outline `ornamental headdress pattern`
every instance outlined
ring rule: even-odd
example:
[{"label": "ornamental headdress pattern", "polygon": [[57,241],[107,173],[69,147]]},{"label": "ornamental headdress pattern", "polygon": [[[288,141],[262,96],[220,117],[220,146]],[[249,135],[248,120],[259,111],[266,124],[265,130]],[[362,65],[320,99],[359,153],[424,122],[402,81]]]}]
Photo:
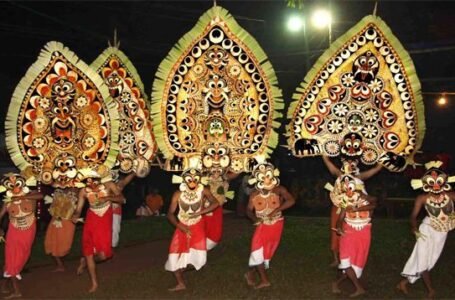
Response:
[{"label": "ornamental headdress pattern", "polygon": [[115,101],[120,118],[119,123],[119,151],[118,160],[121,172],[126,173],[134,172],[140,177],[146,177],[150,171],[150,164],[154,159],[157,152],[157,147],[150,118],[150,114],[147,105],[147,99],[141,79],[136,69],[126,55],[116,47],[109,47],[90,65],[103,79],[109,90],[111,96]]},{"label": "ornamental headdress pattern", "polygon": [[409,55],[387,25],[378,16],[367,16],[346,33],[334,42],[331,46],[319,59],[307,75],[293,96],[294,101],[290,106],[288,112],[289,124],[287,128],[288,144],[293,154],[298,157],[321,155],[337,156],[341,154],[346,156],[359,157],[364,164],[371,165],[379,162],[392,171],[402,171],[408,163],[413,163],[413,156],[420,147],[424,136],[425,129],[424,110],[419,81],[412,61]]},{"label": "ornamental headdress pattern", "polygon": [[21,170],[29,169],[34,170],[44,184],[51,184],[56,187],[62,188],[75,186],[78,181],[77,174],[79,169],[96,167],[102,165],[109,168],[114,165],[118,151],[118,114],[113,101],[101,78],[72,52],[60,43],[56,42],[49,42],[41,52],[37,60],[29,69],[16,88],[9,106],[6,121],[6,145],[13,162]]},{"label": "ornamental headdress pattern", "polygon": [[223,143],[230,149],[231,170],[238,172],[247,169],[248,161],[258,154],[270,154],[278,142],[278,136],[274,129],[280,126],[276,119],[282,117],[279,112],[283,107],[281,92],[277,86],[277,79],[272,67],[265,54],[253,37],[240,27],[228,11],[216,5],[203,14],[194,28],[182,37],[159,66],[153,86],[152,99],[152,108],[154,128],[159,148],[168,161],[177,160],[180,165],[176,167],[166,167],[177,171],[185,169],[191,156],[201,156],[206,145],[212,143]]}]

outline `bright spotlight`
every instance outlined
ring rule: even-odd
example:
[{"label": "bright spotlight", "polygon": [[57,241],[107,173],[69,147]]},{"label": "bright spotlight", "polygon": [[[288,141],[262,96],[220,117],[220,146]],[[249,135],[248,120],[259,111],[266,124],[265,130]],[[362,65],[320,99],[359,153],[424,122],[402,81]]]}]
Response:
[{"label": "bright spotlight", "polygon": [[291,16],[288,21],[287,24],[288,29],[293,32],[295,32],[300,31],[303,27],[304,25],[303,20],[301,17],[297,16]]},{"label": "bright spotlight", "polygon": [[445,96],[441,96],[437,101],[437,103],[439,106],[443,106],[447,105],[448,102],[446,97]]},{"label": "bright spotlight", "polygon": [[315,11],[312,16],[312,22],[315,27],[319,28],[323,28],[327,27],[331,25],[332,19],[330,12],[326,10],[322,9]]}]

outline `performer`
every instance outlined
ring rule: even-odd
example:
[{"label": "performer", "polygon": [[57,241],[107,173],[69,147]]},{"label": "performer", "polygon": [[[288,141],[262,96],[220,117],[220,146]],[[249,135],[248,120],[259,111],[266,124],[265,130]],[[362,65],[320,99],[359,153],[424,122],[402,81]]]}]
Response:
[{"label": "performer", "polygon": [[79,191],[78,202],[76,211],[72,219],[75,224],[79,218],[86,199],[89,203],[89,208],[87,212],[82,235],[82,249],[83,257],[78,268],[79,275],[87,265],[91,281],[91,286],[89,293],[95,292],[98,287],[95,262],[103,261],[112,257],[112,214],[113,216],[111,202],[124,203],[125,199],[117,185],[111,181],[103,182],[98,178],[88,178],[86,186]]},{"label": "performer", "polygon": [[350,297],[356,297],[365,293],[365,289],[361,284],[359,280],[367,261],[371,239],[371,222],[372,212],[375,207],[376,199],[365,194],[363,182],[351,174],[341,176],[336,185],[333,193],[337,196],[331,198],[335,205],[342,207],[338,218],[336,231],[340,235],[339,250],[340,263],[338,268],[342,270],[344,274],[337,280],[333,282],[332,287],[333,293],[341,293],[339,285],[346,277],[350,279],[355,287],[355,292],[350,295]]},{"label": "performer", "polygon": [[[412,233],[416,236],[416,243],[412,253],[407,262],[401,274],[404,277],[396,287],[405,294],[409,294],[407,288],[408,282],[412,284],[422,277],[428,292],[428,298],[432,299],[435,295],[435,291],[432,285],[430,277],[430,270],[434,267],[442,252],[448,232],[455,228],[455,217],[454,204],[455,194],[448,183],[455,182],[455,176],[448,177],[445,172],[440,169],[442,161],[432,161],[425,165],[427,170],[422,179],[416,179],[411,182],[414,189],[422,188],[425,193],[420,195],[416,198],[415,203],[410,220]],[[428,214],[417,229],[417,217],[423,206]]]},{"label": "performer", "polygon": [[[65,271],[63,260],[63,257],[69,253],[72,245],[75,229],[75,225],[72,221],[72,217],[76,208],[77,202],[78,188],[68,188],[66,189],[56,189],[52,196],[52,203],[49,209],[52,218],[48,226],[46,233],[44,245],[46,254],[51,255],[55,259],[57,266],[54,272],[61,272]],[[47,200],[47,195],[44,199]]]},{"label": "performer", "polygon": [[[204,150],[203,165],[208,174],[209,186],[211,192],[218,201],[219,205],[213,212],[205,214],[203,217],[205,220],[207,240],[207,250],[211,250],[221,241],[223,225],[223,206],[227,199],[232,199],[235,193],[229,190],[229,182],[240,174],[229,171],[230,162],[229,149],[224,143],[214,142],[208,144]],[[211,204],[205,203],[206,207]]]},{"label": "performer", "polygon": [[[3,276],[11,281],[13,292],[4,299],[18,298],[22,296],[19,286],[18,280],[22,280],[21,272],[30,255],[36,231],[36,219],[35,217],[36,201],[42,198],[42,194],[38,191],[33,191],[26,185],[33,185],[28,183],[22,175],[10,173],[5,175],[1,182],[0,191],[6,193],[3,206],[0,212],[0,222],[7,212],[9,216],[9,221],[8,230],[5,243],[5,263]],[[8,292],[5,281],[2,291]],[[3,240],[4,232],[0,228],[0,236]]]},{"label": "performer", "polygon": [[[378,164],[374,167],[368,170],[361,172],[358,167],[358,160],[347,157],[342,157],[342,161],[343,165],[341,169],[338,169],[332,162],[328,156],[323,155],[323,160],[326,166],[331,174],[337,177],[338,181],[341,177],[341,176],[346,174],[350,174],[354,175],[357,180],[359,184],[363,184],[363,182],[376,174],[382,169],[382,165]],[[335,267],[339,265],[339,237],[337,233],[334,229],[336,227],[340,211],[340,207],[339,207],[334,204],[331,209],[330,219],[330,223],[331,241],[330,243],[334,261],[329,266]],[[365,188],[362,192],[367,195]]]},{"label": "performer", "polygon": [[[295,204],[295,200],[285,187],[279,185],[279,172],[271,163],[261,162],[253,169],[252,178],[249,182],[255,184],[256,190],[250,194],[247,210],[247,215],[257,226],[252,239],[251,248],[251,252],[249,260],[249,271],[244,275],[248,285],[258,289],[264,288],[271,285],[266,272],[270,262],[279,244],[283,228],[284,220],[281,212]],[[255,272],[259,272],[260,280],[259,284],[255,285]]]},{"label": "performer", "polygon": [[[174,182],[181,182],[179,190],[174,193],[167,215],[170,223],[176,227],[169,249],[169,254],[168,259],[165,265],[165,269],[173,273],[178,284],[168,291],[177,291],[187,289],[183,277],[183,272],[188,265],[192,265],[197,271],[205,265],[207,252],[205,227],[203,215],[212,211],[220,205],[212,194],[209,189],[203,186],[203,179],[199,170],[193,167],[191,167],[182,173],[182,177],[174,177]],[[210,206],[203,208],[204,201],[210,202]],[[175,211],[179,208],[177,219],[175,216]]]},{"label": "performer", "polygon": [[[112,232],[112,247],[117,247],[119,242],[119,235],[121,230],[122,210],[122,204],[112,202],[113,215]],[[133,180],[136,175],[135,173],[131,173],[116,182],[118,189],[122,192],[126,185],[127,185]],[[119,175],[116,171],[113,177],[118,178]],[[116,179],[114,179],[115,183]]]}]

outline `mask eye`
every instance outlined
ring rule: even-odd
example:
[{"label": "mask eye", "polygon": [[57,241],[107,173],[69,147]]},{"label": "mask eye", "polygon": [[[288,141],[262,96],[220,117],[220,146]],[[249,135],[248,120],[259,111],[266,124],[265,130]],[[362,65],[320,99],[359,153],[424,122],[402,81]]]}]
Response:
[{"label": "mask eye", "polygon": [[226,149],[220,149],[218,152],[219,155],[222,156],[226,154]]},{"label": "mask eye", "polygon": [[359,62],[360,62],[360,64],[364,65],[367,61],[366,62],[366,58],[362,57]]},{"label": "mask eye", "polygon": [[427,179],[427,183],[432,186],[435,184],[435,180],[434,179],[430,177],[430,178]]},{"label": "mask eye", "polygon": [[439,176],[436,180],[436,183],[439,185],[443,185],[445,181],[444,178],[440,177]]},{"label": "mask eye", "polygon": [[257,175],[258,181],[264,181],[265,177],[266,176],[262,173],[261,173]]},{"label": "mask eye", "polygon": [[9,180],[5,182],[4,185],[9,189],[13,189],[14,187],[14,186]]}]

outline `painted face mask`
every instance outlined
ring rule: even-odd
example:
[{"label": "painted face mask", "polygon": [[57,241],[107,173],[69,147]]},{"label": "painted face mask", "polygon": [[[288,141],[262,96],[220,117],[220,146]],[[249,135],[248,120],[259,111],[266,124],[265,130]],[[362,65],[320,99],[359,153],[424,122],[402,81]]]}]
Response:
[{"label": "painted face mask", "polygon": [[446,173],[439,169],[435,168],[431,168],[426,172],[422,178],[422,182],[423,186],[422,187],[425,192],[429,192],[431,193],[438,194],[446,191],[450,191],[451,187],[448,183],[448,176]]},{"label": "painted face mask", "polygon": [[192,168],[183,172],[182,176],[183,180],[183,182],[190,190],[194,190],[198,187],[201,182],[201,172],[196,169]]},{"label": "painted face mask", "polygon": [[18,174],[11,173],[5,175],[1,182],[1,184],[6,191],[6,196],[10,198],[13,197],[18,196],[22,196],[28,194],[30,191],[29,187],[26,186],[26,181],[24,177]]},{"label": "painted face mask", "polygon": [[270,191],[277,186],[279,186],[280,182],[278,177],[279,175],[279,171],[272,164],[268,163],[264,163],[256,166],[253,170],[252,176],[253,176],[255,182],[255,186],[257,190],[266,190]]}]

